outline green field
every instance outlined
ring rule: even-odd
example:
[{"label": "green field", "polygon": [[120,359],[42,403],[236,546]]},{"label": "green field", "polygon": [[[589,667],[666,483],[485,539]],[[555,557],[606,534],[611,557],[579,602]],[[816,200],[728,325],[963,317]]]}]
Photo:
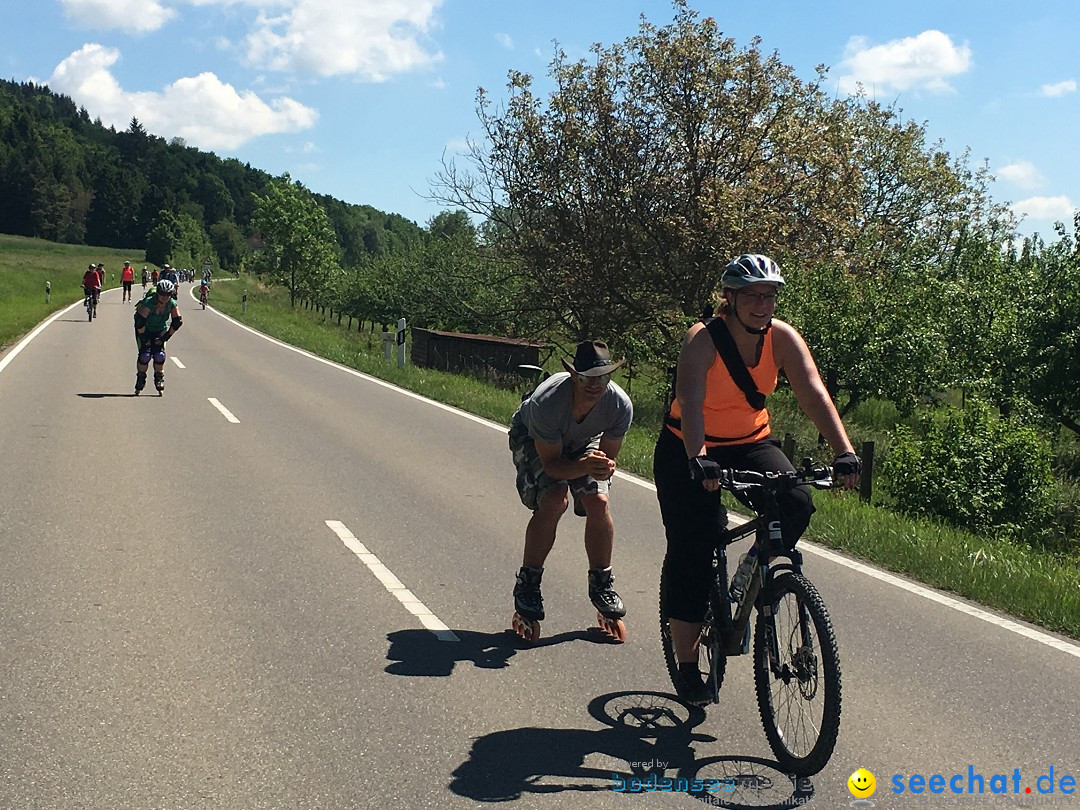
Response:
[{"label": "green field", "polygon": [[[105,264],[107,288],[120,286],[120,271],[124,261],[129,260],[140,272],[144,262],[144,252],[86,246],[58,244],[37,239],[0,234],[0,352],[50,314],[83,297],[82,276],[91,262]],[[50,301],[46,296],[46,283],[51,286]]]},{"label": "green field", "polygon": [[[855,494],[815,493],[816,514],[808,536],[816,541],[876,565],[1080,639],[1080,560],[1017,544],[978,536],[928,520],[913,520],[861,502]],[[384,358],[381,337],[366,324],[361,328],[304,308],[291,309],[286,289],[263,287],[251,277],[218,281],[214,284],[211,305],[251,327],[329,359],[470,412],[507,425],[520,397],[517,391],[496,388],[483,381],[406,365],[403,370]],[[0,344],[9,344],[57,308],[81,298],[80,277],[88,261],[103,261],[109,270],[117,272],[126,257],[141,268],[141,260],[131,252],[56,245],[40,241],[0,236]],[[656,408],[642,407],[619,457],[621,468],[650,479],[652,449],[659,428]],[[865,424],[848,420],[853,437],[882,439],[893,416],[878,405],[865,415]],[[52,306],[44,304],[44,281],[53,281]],[[782,401],[776,417],[785,421],[792,418]],[[240,299],[246,289],[248,298],[245,312]],[[108,286],[118,284],[114,274]]]}]

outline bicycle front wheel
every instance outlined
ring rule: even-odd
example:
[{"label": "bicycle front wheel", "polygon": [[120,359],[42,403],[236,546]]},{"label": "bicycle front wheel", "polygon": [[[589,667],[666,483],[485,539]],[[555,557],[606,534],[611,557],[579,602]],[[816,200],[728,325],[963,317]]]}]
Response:
[{"label": "bicycle front wheel", "polygon": [[831,756],[838,736],[841,711],[841,677],[837,645],[830,617],[816,588],[800,573],[791,572],[774,578],[760,598],[755,634],[754,655],[755,685],[760,714],[767,740],[782,769],[799,776],[809,776],[821,772]]}]

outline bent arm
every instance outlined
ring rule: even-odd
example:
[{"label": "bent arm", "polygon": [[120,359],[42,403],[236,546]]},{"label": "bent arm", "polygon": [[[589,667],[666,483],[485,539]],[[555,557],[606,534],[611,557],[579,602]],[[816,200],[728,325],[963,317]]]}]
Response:
[{"label": "bent arm", "polygon": [[799,333],[790,325],[774,321],[774,345],[779,351],[778,364],[785,372],[800,407],[825,439],[836,456],[855,451],[832,400],[821,379],[818,369],[807,345]]}]

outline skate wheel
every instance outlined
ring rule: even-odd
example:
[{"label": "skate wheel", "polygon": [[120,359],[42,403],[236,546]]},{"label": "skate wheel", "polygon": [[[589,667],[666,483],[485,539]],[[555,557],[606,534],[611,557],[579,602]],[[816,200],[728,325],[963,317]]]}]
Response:
[{"label": "skate wheel", "polygon": [[602,614],[598,613],[598,624],[603,632],[617,642],[622,643],[626,641],[627,635],[625,624],[621,618],[614,619],[606,617]]},{"label": "skate wheel", "polygon": [[537,641],[540,636],[540,622],[536,620],[530,620],[517,613],[512,616],[511,630],[517,634],[522,639],[531,643]]}]

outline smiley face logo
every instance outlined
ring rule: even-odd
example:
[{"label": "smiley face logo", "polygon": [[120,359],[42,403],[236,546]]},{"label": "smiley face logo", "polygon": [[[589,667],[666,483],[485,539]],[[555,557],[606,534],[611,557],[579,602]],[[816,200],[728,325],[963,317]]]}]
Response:
[{"label": "smiley face logo", "polygon": [[876,780],[873,774],[864,768],[861,768],[851,774],[848,780],[848,787],[851,794],[858,799],[865,799],[871,797],[874,793],[876,789]]}]

